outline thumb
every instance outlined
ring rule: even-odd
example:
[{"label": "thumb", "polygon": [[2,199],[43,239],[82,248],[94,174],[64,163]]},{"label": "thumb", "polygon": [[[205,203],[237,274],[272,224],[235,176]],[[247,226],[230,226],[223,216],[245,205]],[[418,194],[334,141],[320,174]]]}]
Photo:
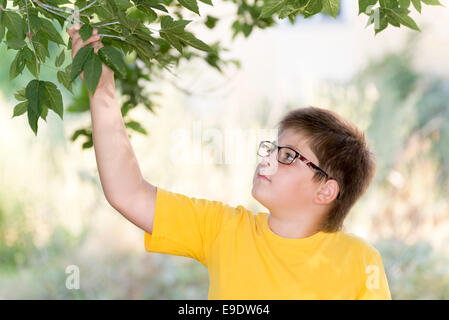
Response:
[{"label": "thumb", "polygon": [[99,52],[97,51],[103,47],[105,46],[99,41],[95,41],[92,46],[94,47],[94,52],[97,53]]}]

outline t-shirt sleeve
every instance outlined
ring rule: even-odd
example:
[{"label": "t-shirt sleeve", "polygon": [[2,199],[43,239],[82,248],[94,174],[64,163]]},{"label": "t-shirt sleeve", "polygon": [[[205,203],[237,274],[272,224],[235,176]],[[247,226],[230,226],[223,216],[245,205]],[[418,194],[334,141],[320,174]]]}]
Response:
[{"label": "t-shirt sleeve", "polygon": [[207,266],[208,258],[210,250],[224,222],[229,218],[237,214],[239,210],[221,202],[196,198],[173,192],[157,187],[157,192],[153,225],[152,234],[145,232],[144,242],[146,251],[160,253],[184,256],[199,260],[203,265]]},{"label": "t-shirt sleeve", "polygon": [[359,293],[357,299],[362,300],[392,300],[391,295],[386,274],[383,265],[382,259],[380,254],[377,249],[373,248],[372,250],[362,252],[362,279],[361,288]]}]

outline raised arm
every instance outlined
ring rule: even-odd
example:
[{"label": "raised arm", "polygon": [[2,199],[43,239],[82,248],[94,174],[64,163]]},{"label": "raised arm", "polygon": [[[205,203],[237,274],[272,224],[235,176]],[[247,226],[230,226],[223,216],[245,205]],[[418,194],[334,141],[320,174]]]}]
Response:
[{"label": "raised arm", "polygon": [[[93,143],[98,170],[104,194],[110,205],[118,211],[127,219],[143,230],[152,233],[153,222],[156,197],[156,187],[145,180],[141,173],[138,162],[126,131],[117,97],[113,71],[103,63],[101,77],[94,95],[89,94],[92,128]],[[72,58],[74,58],[79,49],[86,45],[93,45],[95,53],[103,46],[99,40],[96,29],[89,39],[83,42],[79,34],[80,25],[75,25],[67,30],[72,40]],[[84,83],[83,72],[80,76]]]}]

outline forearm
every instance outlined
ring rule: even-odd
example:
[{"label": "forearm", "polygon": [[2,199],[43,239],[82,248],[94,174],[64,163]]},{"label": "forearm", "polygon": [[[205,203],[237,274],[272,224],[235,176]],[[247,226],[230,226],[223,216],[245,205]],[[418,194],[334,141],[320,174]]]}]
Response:
[{"label": "forearm", "polygon": [[135,193],[143,182],[143,178],[133,149],[126,131],[117,96],[115,84],[113,84],[97,89],[94,96],[89,95],[92,126],[93,143],[95,152],[96,160],[103,191],[108,201],[112,204]]}]

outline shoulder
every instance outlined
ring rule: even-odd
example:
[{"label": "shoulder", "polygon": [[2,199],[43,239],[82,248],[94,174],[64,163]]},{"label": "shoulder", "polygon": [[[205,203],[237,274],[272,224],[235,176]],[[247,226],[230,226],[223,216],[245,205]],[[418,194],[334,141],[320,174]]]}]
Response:
[{"label": "shoulder", "polygon": [[353,233],[344,231],[338,231],[336,236],[341,245],[351,249],[356,252],[362,254],[372,256],[376,256],[380,257],[379,251],[370,243],[365,239]]}]

